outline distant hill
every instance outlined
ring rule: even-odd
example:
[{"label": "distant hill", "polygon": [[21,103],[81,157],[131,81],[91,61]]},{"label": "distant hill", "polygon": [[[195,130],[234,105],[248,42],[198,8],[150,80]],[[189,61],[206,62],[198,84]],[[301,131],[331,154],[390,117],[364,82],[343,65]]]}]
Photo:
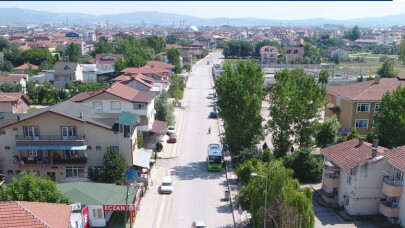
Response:
[{"label": "distant hill", "polygon": [[274,20],[255,18],[221,18],[205,19],[192,16],[168,13],[152,12],[139,12],[116,14],[109,14],[96,16],[94,15],[74,13],[58,13],[42,11],[38,11],[16,8],[0,8],[0,25],[5,25],[14,24],[18,25],[29,24],[42,24],[61,25],[66,23],[67,17],[70,25],[76,25],[95,24],[101,21],[108,21],[120,26],[137,25],[144,23],[147,25],[161,25],[165,26],[172,25],[178,25],[181,20],[185,21],[185,25],[224,25],[267,26],[321,26],[324,24],[336,24],[350,26],[359,25],[360,27],[379,26],[392,26],[396,25],[401,26],[405,25],[405,14],[395,15],[377,18],[362,18],[347,20],[334,20],[322,18],[315,19],[295,20]]}]

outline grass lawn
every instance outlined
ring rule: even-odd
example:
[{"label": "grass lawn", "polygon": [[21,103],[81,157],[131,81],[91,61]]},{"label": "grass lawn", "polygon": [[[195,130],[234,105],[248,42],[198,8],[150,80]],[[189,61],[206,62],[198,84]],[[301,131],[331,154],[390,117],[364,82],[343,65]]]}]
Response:
[{"label": "grass lawn", "polygon": [[254,59],[250,58],[251,59],[225,59],[225,62],[230,62],[228,63],[234,64],[241,60],[244,61],[252,61],[258,63],[259,61],[258,59]]},{"label": "grass lawn", "polygon": [[[383,63],[378,61],[378,58],[371,61],[369,61],[371,60],[366,58],[366,62],[365,63],[351,62],[344,62],[340,64],[342,67],[353,72],[359,73],[361,72],[363,76],[375,75],[377,74],[377,70],[381,67]],[[401,75],[405,75],[405,65],[400,63],[401,62],[397,61],[394,64],[394,70],[398,72],[400,76]]]}]

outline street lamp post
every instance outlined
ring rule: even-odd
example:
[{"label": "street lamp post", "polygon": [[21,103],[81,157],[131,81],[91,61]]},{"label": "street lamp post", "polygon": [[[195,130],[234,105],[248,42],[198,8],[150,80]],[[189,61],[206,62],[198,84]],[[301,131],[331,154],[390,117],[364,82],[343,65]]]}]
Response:
[{"label": "street lamp post", "polygon": [[265,176],[259,175],[256,173],[251,173],[251,176],[256,177],[256,176],[260,177],[265,178],[266,182],[265,199],[265,204],[264,217],[263,215],[264,219],[264,228],[266,228],[266,221],[267,205],[267,188],[268,178]]}]

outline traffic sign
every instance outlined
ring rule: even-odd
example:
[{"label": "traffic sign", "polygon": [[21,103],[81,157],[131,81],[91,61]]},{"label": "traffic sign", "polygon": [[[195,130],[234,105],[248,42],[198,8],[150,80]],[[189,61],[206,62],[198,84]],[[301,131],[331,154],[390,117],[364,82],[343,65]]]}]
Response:
[{"label": "traffic sign", "polygon": [[244,214],[243,213],[241,206],[239,204],[238,214],[240,215]]}]

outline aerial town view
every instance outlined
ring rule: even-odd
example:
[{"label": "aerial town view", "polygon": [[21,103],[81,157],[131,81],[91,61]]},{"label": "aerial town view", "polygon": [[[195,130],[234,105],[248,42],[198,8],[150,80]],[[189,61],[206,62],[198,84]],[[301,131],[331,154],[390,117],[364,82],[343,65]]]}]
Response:
[{"label": "aerial town view", "polygon": [[405,2],[231,2],[153,1],[143,2],[73,1],[12,1],[0,3],[0,228],[80,228],[101,227],[124,228],[322,228],[405,228],[405,192],[403,185],[405,166]]}]

